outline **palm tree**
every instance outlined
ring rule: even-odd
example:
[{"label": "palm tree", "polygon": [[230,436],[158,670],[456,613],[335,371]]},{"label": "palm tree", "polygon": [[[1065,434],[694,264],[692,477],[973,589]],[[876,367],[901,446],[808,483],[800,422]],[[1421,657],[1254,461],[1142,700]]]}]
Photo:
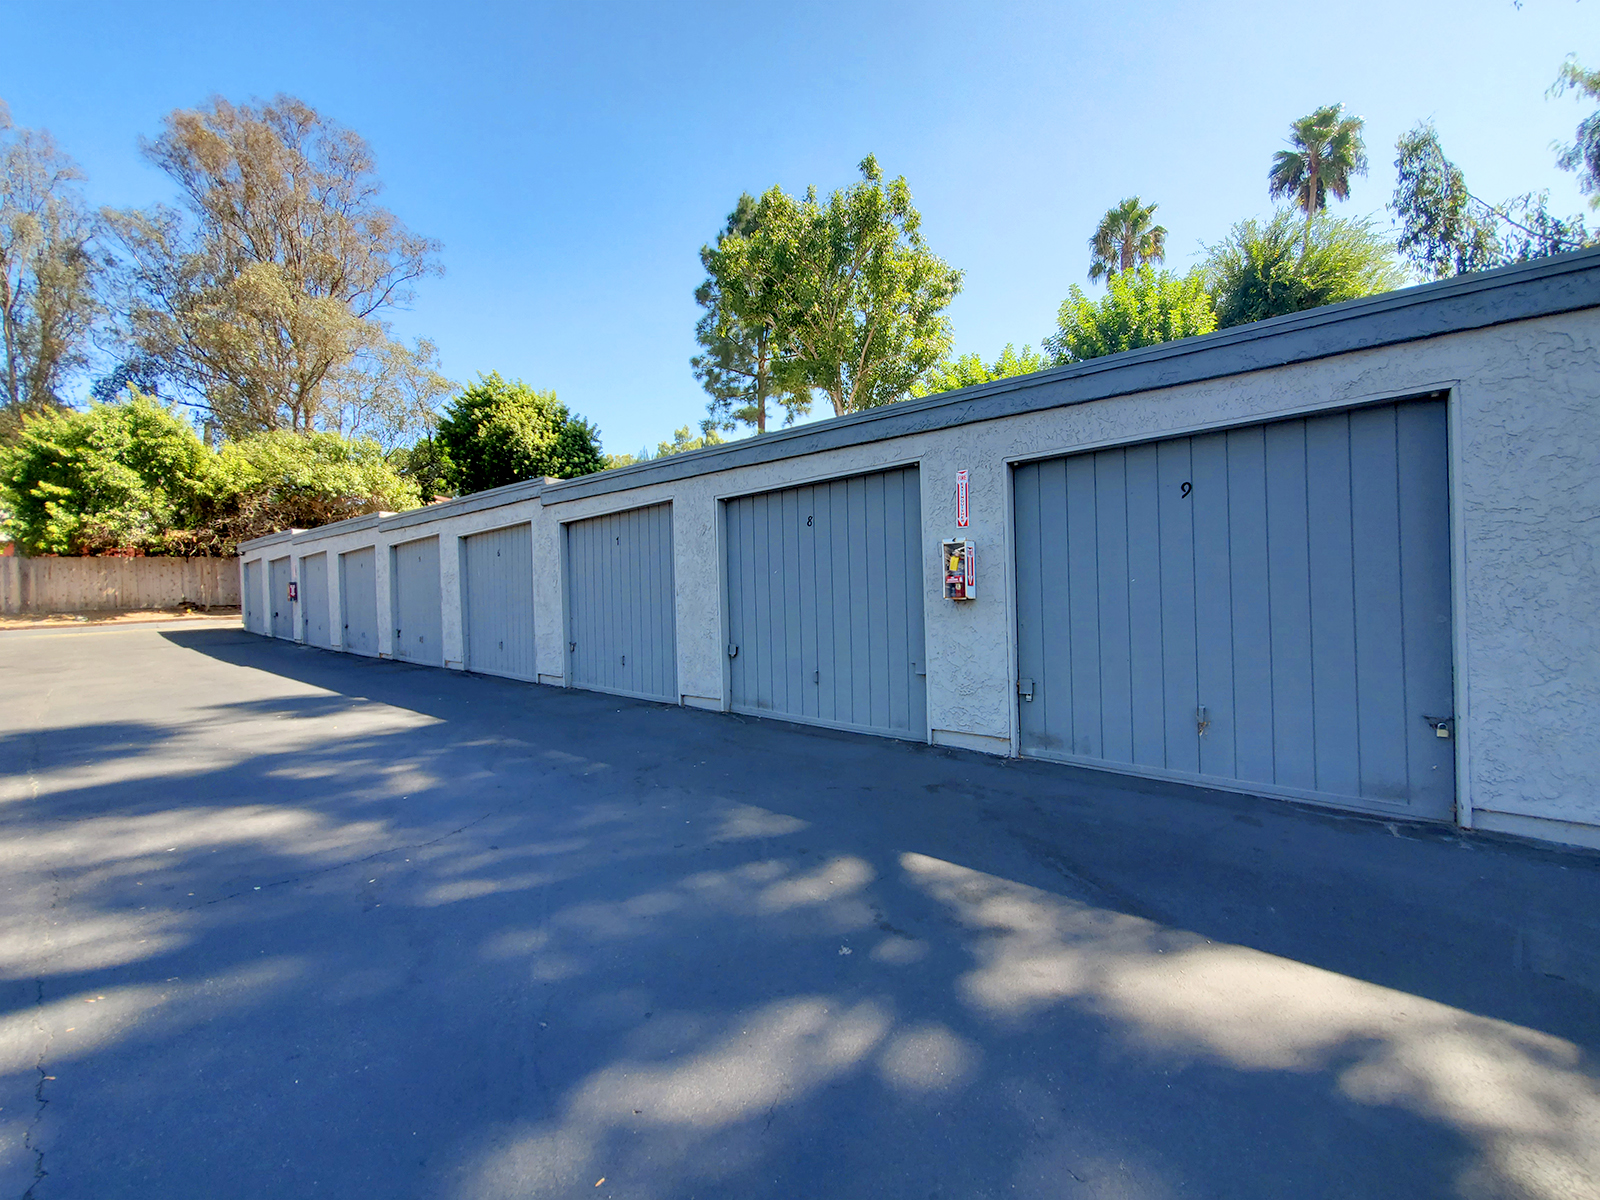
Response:
[{"label": "palm tree", "polygon": [[1094,234],[1088,241],[1092,252],[1088,276],[1091,282],[1137,268],[1148,263],[1164,261],[1166,229],[1151,223],[1157,204],[1143,206],[1135,195],[1107,211]]},{"label": "palm tree", "polygon": [[1325,205],[1328,193],[1341,200],[1348,198],[1350,175],[1367,173],[1368,161],[1362,137],[1364,122],[1360,117],[1343,115],[1342,104],[1323,106],[1292,124],[1289,141],[1293,149],[1275,152],[1269,178],[1269,193],[1272,198],[1291,196],[1295,205],[1306,213],[1308,224]]}]

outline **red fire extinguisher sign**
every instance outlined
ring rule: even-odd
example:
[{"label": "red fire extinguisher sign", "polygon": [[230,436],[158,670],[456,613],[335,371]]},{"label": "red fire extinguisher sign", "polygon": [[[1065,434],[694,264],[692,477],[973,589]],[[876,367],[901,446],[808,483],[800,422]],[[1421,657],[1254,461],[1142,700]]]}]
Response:
[{"label": "red fire extinguisher sign", "polygon": [[966,528],[969,524],[969,505],[968,501],[969,487],[969,472],[965,469],[957,471],[956,498],[956,525],[960,528]]}]

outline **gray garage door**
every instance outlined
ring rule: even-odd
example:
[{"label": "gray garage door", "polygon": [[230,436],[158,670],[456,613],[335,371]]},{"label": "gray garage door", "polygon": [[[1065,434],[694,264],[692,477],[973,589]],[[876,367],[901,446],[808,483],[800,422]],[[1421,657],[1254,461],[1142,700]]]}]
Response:
[{"label": "gray garage door", "polygon": [[465,537],[462,546],[462,592],[466,664],[468,670],[523,679],[534,679],[534,644],[532,542],[531,524],[524,524]]},{"label": "gray garage door", "polygon": [[269,561],[269,587],[268,606],[271,616],[271,633],[273,637],[294,640],[294,605],[289,598],[289,586],[291,579],[291,563],[288,557]]},{"label": "gray garage door", "polygon": [[245,562],[243,569],[243,589],[242,604],[244,625],[247,630],[258,634],[266,632],[262,617],[261,566],[260,560]]},{"label": "gray garage door", "polygon": [[374,549],[370,547],[344,553],[339,556],[342,638],[342,648],[347,651],[370,656],[378,655],[377,621],[378,617]]},{"label": "gray garage door", "polygon": [[438,538],[429,537],[395,545],[392,549],[392,584],[395,637],[393,657],[427,665],[442,666],[442,620]]},{"label": "gray garage door", "polygon": [[566,525],[569,679],[576,686],[677,703],[674,588],[671,508],[665,504],[572,523]]},{"label": "gray garage door", "polygon": [[921,739],[927,734],[919,471],[908,468],[730,500],[725,506],[731,701],[735,710]]},{"label": "gray garage door", "polygon": [[1021,466],[1015,474],[1021,732],[1023,753],[1095,764],[1126,765],[1184,778],[1222,780],[1351,808],[1448,820],[1454,805],[1453,746],[1424,719],[1452,717],[1451,607],[1445,405],[1431,398]]},{"label": "gray garage door", "polygon": [[301,558],[299,590],[304,640],[308,644],[325,648],[331,647],[329,623],[329,602],[327,557],[325,552]]}]

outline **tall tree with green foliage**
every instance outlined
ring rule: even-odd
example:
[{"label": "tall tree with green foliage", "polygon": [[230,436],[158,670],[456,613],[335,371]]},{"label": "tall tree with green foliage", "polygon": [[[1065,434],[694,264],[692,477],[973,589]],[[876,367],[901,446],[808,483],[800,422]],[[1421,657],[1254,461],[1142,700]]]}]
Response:
[{"label": "tall tree with green foliage", "polygon": [[1581,214],[1563,218],[1549,212],[1547,191],[1526,193],[1499,204],[1490,204],[1469,191],[1463,171],[1447,157],[1432,123],[1424,121],[1396,140],[1397,184],[1389,206],[1402,225],[1397,249],[1425,278],[1440,278],[1581,249],[1594,241]]},{"label": "tall tree with green foliage", "polygon": [[1369,219],[1337,218],[1323,211],[1306,225],[1292,210],[1282,209],[1266,222],[1251,218],[1236,224],[1222,241],[1210,247],[1203,267],[1220,327],[1224,328],[1388,291],[1404,286],[1408,276],[1396,257],[1394,242]]},{"label": "tall tree with green foliage", "polygon": [[810,391],[783,386],[795,373],[782,370],[785,346],[779,342],[773,314],[740,315],[717,273],[728,262],[717,253],[725,239],[735,236],[746,239],[759,239],[757,200],[743,193],[714,244],[702,246],[699,257],[708,275],[695,292],[696,301],[705,311],[696,326],[696,338],[703,351],[690,360],[693,371],[711,397],[708,407],[710,426],[729,431],[740,425],[753,426],[758,435],[767,432],[770,406],[775,403],[783,413],[785,426],[810,410]]},{"label": "tall tree with green foliage", "polygon": [[1152,223],[1157,204],[1142,205],[1137,195],[1126,199],[1107,211],[1089,242],[1091,256],[1088,276],[1091,282],[1143,266],[1164,262],[1166,228]]},{"label": "tall tree with green foliage", "polygon": [[92,405],[87,411],[55,410],[26,417],[12,443],[0,447],[0,509],[5,512],[4,532],[26,554],[84,555],[119,549],[161,554],[173,550],[174,533],[195,526],[214,485],[214,458],[187,422],[156,401],[134,392],[122,403]]},{"label": "tall tree with green foliage", "polygon": [[1110,277],[1106,295],[1097,301],[1088,297],[1074,284],[1059,309],[1057,331],[1043,341],[1056,364],[1066,364],[1206,333],[1216,328],[1216,317],[1203,275],[1198,269],[1183,275],[1146,266]]},{"label": "tall tree with green foliage", "polygon": [[416,280],[439,272],[436,242],[413,234],[377,200],[381,187],[367,142],[296,98],[280,95],[265,105],[235,105],[217,96],[199,109],[171,112],[159,139],[142,144],[146,158],[178,185],[183,207],[107,213],[125,252],[125,336],[142,374],[160,376],[182,400],[203,409],[231,437],[275,428],[372,432],[385,425],[416,427],[450,386],[439,374],[429,345],[407,346],[391,338],[385,316],[410,300]]},{"label": "tall tree with green foliage", "polygon": [[1330,194],[1341,200],[1348,198],[1351,175],[1365,175],[1369,166],[1362,135],[1364,121],[1360,117],[1344,115],[1342,105],[1335,104],[1322,107],[1292,123],[1289,141],[1291,149],[1275,152],[1269,176],[1269,193],[1272,198],[1288,197],[1305,214],[1308,224],[1326,205],[1326,197]]},{"label": "tall tree with green foliage", "polygon": [[552,391],[537,391],[519,380],[507,380],[492,372],[449,401],[433,438],[446,461],[446,482],[461,495],[538,477],[571,478],[605,469],[597,427],[569,412]]},{"label": "tall tree with green foliage", "polygon": [[8,110],[0,102],[0,356],[0,438],[15,435],[25,414],[45,411],[63,403],[62,388],[69,373],[87,364],[91,335],[103,309],[98,290],[106,259],[96,247],[96,224],[75,184],[83,177],[73,161],[59,149],[47,132],[12,128]]},{"label": "tall tree with green foliage", "polygon": [[1051,364],[1049,356],[1026,345],[1019,352],[1011,342],[992,363],[987,363],[975,352],[939,363],[912,388],[912,395],[919,397],[1027,374],[1048,368]]},{"label": "tall tree with green foliage", "polygon": [[869,154],[860,164],[861,181],[821,199],[813,187],[799,201],[773,186],[756,204],[753,233],[725,233],[706,263],[728,310],[749,328],[770,328],[778,353],[773,373],[779,391],[822,392],[839,415],[897,401],[949,351],[952,338],[946,309],[961,287],[962,275],[930,251],[920,232],[921,220],[903,176],[886,183],[876,159]]}]

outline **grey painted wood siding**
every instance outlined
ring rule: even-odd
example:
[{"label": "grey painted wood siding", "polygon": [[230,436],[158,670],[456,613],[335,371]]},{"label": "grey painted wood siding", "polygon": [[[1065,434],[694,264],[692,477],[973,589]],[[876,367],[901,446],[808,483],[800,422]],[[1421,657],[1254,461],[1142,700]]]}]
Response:
[{"label": "grey painted wood siding", "polygon": [[566,530],[569,681],[576,686],[677,703],[674,582],[671,507],[661,504],[567,524]]},{"label": "grey painted wood siding", "polygon": [[462,599],[466,668],[472,671],[532,680],[535,676],[532,550],[532,525],[525,523],[462,538]]},{"label": "grey painted wood siding", "polygon": [[289,599],[288,590],[291,579],[291,560],[287,557],[269,561],[268,567],[269,585],[268,608],[270,613],[272,637],[294,640],[294,605]]},{"label": "grey painted wood siding", "polygon": [[262,616],[261,563],[257,560],[244,563],[243,572],[243,586],[242,607],[244,627],[249,631],[260,634],[267,631]]},{"label": "grey painted wood siding", "polygon": [[913,467],[728,500],[724,507],[728,626],[729,630],[731,705],[737,711],[921,739],[927,735],[919,470]]},{"label": "grey painted wood siding", "polygon": [[345,651],[371,656],[378,655],[378,611],[374,548],[369,547],[343,553],[339,556],[342,638],[342,647]]},{"label": "grey painted wood siding", "polygon": [[299,590],[304,640],[307,644],[330,649],[328,569],[326,552],[301,558]]},{"label": "grey painted wood siding", "polygon": [[1452,651],[1445,402],[1425,399],[1080,455],[1020,467],[1014,472],[1019,676],[1033,681],[1033,700],[1020,700],[1023,753],[1245,783],[1342,806],[1448,820],[1454,808],[1454,741],[1439,738],[1423,717],[1452,717]]},{"label": "grey painted wood siding", "polygon": [[394,624],[394,658],[427,665],[443,666],[442,617],[438,537],[433,536],[397,544],[392,547],[392,580]]}]

